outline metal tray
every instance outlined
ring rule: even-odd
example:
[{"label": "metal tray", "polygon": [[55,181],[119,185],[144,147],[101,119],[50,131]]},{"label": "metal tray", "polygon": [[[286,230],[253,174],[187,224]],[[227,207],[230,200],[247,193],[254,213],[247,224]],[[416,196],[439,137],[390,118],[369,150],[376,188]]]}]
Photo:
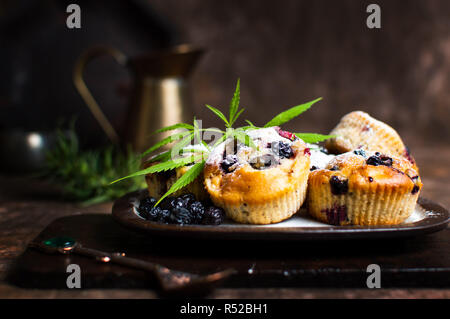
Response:
[{"label": "metal tray", "polygon": [[229,239],[236,240],[270,240],[293,241],[305,240],[309,241],[324,240],[352,239],[399,238],[426,234],[438,231],[446,227],[450,220],[448,211],[437,203],[424,198],[420,198],[412,215],[404,223],[390,226],[332,226],[312,219],[303,208],[289,219],[276,224],[266,225],[251,225],[239,224],[227,219],[223,224],[215,226],[203,225],[172,225],[148,221],[140,217],[137,213],[136,209],[141,199],[148,195],[146,189],[127,194],[115,201],[112,210],[112,217],[125,227],[157,236],[165,236],[190,238],[195,239],[224,240]]}]

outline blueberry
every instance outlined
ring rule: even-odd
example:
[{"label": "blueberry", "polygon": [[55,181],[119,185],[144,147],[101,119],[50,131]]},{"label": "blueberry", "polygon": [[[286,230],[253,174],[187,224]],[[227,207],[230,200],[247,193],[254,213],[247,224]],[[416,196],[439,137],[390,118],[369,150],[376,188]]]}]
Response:
[{"label": "blueberry", "polygon": [[234,169],[231,168],[232,166],[236,164],[238,160],[236,155],[227,155],[223,160],[221,163],[221,167],[222,169],[225,173],[229,173],[233,171]]},{"label": "blueberry", "polygon": [[173,209],[172,209],[171,213],[168,219],[169,223],[176,224],[184,225],[187,224],[191,224],[193,221],[193,217],[191,213],[188,209],[181,207],[177,207]]},{"label": "blueberry", "polygon": [[353,153],[357,155],[359,155],[365,158],[366,156],[366,154],[364,150],[362,149],[356,149],[358,150],[354,150]]},{"label": "blueberry", "polygon": [[330,182],[331,191],[334,195],[338,195],[345,194],[348,192],[348,180],[343,180],[336,176],[332,176],[330,179],[329,184]]},{"label": "blueberry", "polygon": [[367,164],[370,165],[377,166],[381,165],[388,166],[392,166],[393,162],[393,159],[387,156],[383,155],[382,155],[378,152],[376,152],[375,155],[369,157],[366,161]]},{"label": "blueberry", "polygon": [[294,154],[292,149],[290,145],[286,143],[279,141],[277,142],[273,142],[271,145],[272,152],[282,158],[291,158]]},{"label": "blueberry", "polygon": [[202,220],[202,224],[207,225],[217,225],[221,224],[224,220],[225,218],[225,214],[224,210],[218,207],[211,206],[206,209]]}]

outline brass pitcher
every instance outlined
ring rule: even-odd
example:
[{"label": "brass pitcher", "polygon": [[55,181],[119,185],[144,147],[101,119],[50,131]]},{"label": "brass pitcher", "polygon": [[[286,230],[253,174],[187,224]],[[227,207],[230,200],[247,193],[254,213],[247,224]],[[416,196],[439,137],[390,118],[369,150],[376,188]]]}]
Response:
[{"label": "brass pitcher", "polygon": [[[103,46],[89,49],[79,57],[74,69],[73,79],[75,86],[85,102],[109,138],[114,143],[119,143],[132,146],[133,150],[140,152],[144,150],[151,144],[161,137],[150,134],[160,128],[182,122],[192,122],[192,114],[190,103],[191,97],[187,79],[203,52],[203,50],[195,48],[189,45],[180,45],[173,48],[150,53],[131,58],[127,58],[123,53],[116,49]],[[112,55],[119,64],[129,68],[132,73],[134,82],[132,95],[127,110],[125,132],[120,138],[113,127],[100,108],[87,87],[83,79],[83,72],[86,65],[95,58],[104,55]]]}]

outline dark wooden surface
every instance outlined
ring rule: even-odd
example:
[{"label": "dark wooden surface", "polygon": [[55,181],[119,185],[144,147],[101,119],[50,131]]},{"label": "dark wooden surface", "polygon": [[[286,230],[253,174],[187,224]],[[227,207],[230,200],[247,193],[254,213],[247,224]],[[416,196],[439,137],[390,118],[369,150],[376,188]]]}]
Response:
[{"label": "dark wooden surface", "polygon": [[[72,203],[55,200],[54,193],[45,185],[25,178],[0,178],[0,297],[9,298],[150,298],[158,297],[150,285],[143,287],[139,278],[144,278],[138,272],[134,274],[137,283],[130,289],[83,289],[79,290],[57,289],[28,289],[15,286],[6,281],[6,275],[30,241],[38,235],[51,221],[64,216],[74,216],[67,219],[58,220],[59,227],[69,224],[79,225],[75,228],[68,228],[67,232],[84,233],[86,240],[90,238],[92,244],[96,244],[96,248],[107,249],[117,247],[137,256],[143,256],[150,251],[156,251],[159,259],[169,266],[175,266],[189,259],[198,262],[187,267],[194,271],[213,270],[205,257],[200,243],[188,243],[182,247],[169,243],[160,244],[120,228],[109,217],[111,203],[85,208],[79,207]],[[323,247],[317,258],[313,247],[288,246],[274,254],[267,250],[244,247],[249,252],[245,263],[237,265],[241,271],[248,269],[256,261],[256,271],[259,262],[274,269],[288,269],[301,266],[303,259],[320,264],[321,260],[334,259],[336,264],[362,268],[362,264],[381,262],[377,258],[382,256],[381,265],[394,266],[399,257],[403,258],[405,264],[418,268],[422,266],[448,267],[449,259],[448,250],[450,229],[435,234],[397,244],[385,249],[387,243],[379,241],[384,245],[363,247],[359,243],[358,248],[365,250],[359,258],[352,252],[353,246],[336,247],[334,254],[326,254],[327,248]],[[229,286],[216,290],[210,297],[223,298],[233,297],[238,298],[336,298],[450,298],[450,288],[401,288],[396,287],[377,290],[370,290],[362,287],[288,288],[252,287],[246,284],[244,288],[235,288],[238,283],[230,281]],[[447,209],[450,203],[448,199],[450,171],[448,165],[450,149],[423,148],[415,152],[418,161],[425,186],[422,195],[441,203]],[[211,253],[219,265],[236,262],[236,259],[226,258],[236,253],[232,248],[219,245],[217,251]],[[82,267],[93,271],[112,270],[117,266],[101,265],[75,257]],[[52,265],[57,268],[71,261],[69,257],[61,256]],[[39,261],[32,256],[35,261],[35,270],[48,271],[56,268],[41,269]],[[95,214],[88,217],[84,214]],[[340,249],[346,252],[341,254]]]},{"label": "dark wooden surface", "polygon": [[[61,236],[68,236],[77,240],[86,247],[98,249],[107,252],[126,252],[127,256],[162,264],[172,269],[202,274],[210,273],[231,268],[238,270],[223,286],[238,288],[247,287],[366,287],[367,266],[374,263],[380,265],[382,271],[381,275],[383,287],[450,287],[450,229],[427,235],[404,239],[338,240],[315,242],[287,242],[264,240],[253,241],[231,240],[222,241],[181,239],[177,237],[156,237],[124,229],[108,215],[100,214],[84,214],[60,218],[51,223],[34,241],[38,243],[50,238]],[[67,264],[78,264],[82,272],[82,288],[157,288],[150,275],[145,272],[117,265],[99,262],[94,259],[76,255],[53,255],[29,248],[16,262],[7,280],[21,287],[32,288],[66,288]]]}]

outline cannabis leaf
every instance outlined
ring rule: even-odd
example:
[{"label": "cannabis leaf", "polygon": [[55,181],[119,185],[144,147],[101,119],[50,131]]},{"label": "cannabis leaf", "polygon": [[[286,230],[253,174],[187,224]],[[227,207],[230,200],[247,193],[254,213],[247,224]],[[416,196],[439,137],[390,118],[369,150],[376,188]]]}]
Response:
[{"label": "cannabis leaf", "polygon": [[[194,164],[186,173],[182,175],[162,197],[158,201],[156,205],[169,195],[184,187],[196,179],[202,171],[205,164],[205,159],[208,155],[211,149],[230,138],[235,139],[247,146],[258,149],[252,138],[248,135],[246,131],[261,128],[256,126],[251,121],[245,120],[248,125],[238,128],[233,128],[234,124],[243,112],[245,108],[240,109],[240,79],[238,79],[236,85],[235,91],[230,102],[228,118],[218,109],[206,103],[206,107],[210,110],[224,122],[225,126],[225,131],[211,128],[209,129],[200,129],[197,120],[194,118],[193,124],[181,123],[172,125],[159,129],[154,133],[160,133],[170,131],[183,129],[184,131],[173,134],[157,143],[145,151],[142,156],[147,155],[173,142],[175,142],[171,149],[149,159],[147,163],[157,162],[156,164],[122,178],[115,180],[113,184],[127,178],[175,169],[178,167]],[[322,99],[319,98],[310,102],[295,106],[281,113],[276,116],[263,127],[279,126],[293,119],[311,107],[315,103]],[[329,138],[334,136],[310,133],[297,133],[296,135],[309,143],[315,143]],[[205,131],[217,132],[223,134],[212,147],[202,140],[200,133]],[[206,150],[188,147],[193,140],[204,145]],[[181,154],[182,158],[178,158]],[[190,154],[187,156],[183,154]]]},{"label": "cannabis leaf", "polygon": [[184,137],[189,134],[190,134],[190,131],[185,131],[187,132],[177,133],[172,135],[162,140],[151,147],[144,152],[142,153],[142,157],[143,157],[164,146],[168,144]]},{"label": "cannabis leaf", "polygon": [[155,131],[153,134],[160,133],[177,129],[181,128],[188,129],[190,130],[194,128],[193,125],[185,123],[180,123],[172,125],[165,127],[164,127]]},{"label": "cannabis leaf", "polygon": [[164,162],[159,163],[141,170],[124,177],[118,179],[112,182],[111,184],[118,182],[125,179],[143,175],[171,170],[180,167],[185,166],[194,162],[205,159],[202,153],[201,155],[193,155],[185,157],[178,158],[173,160],[169,160]]},{"label": "cannabis leaf", "polygon": [[295,133],[295,135],[307,143],[316,143],[324,141],[328,139],[336,137],[336,135],[327,135],[312,133]]},{"label": "cannabis leaf", "polygon": [[258,148],[254,142],[253,143],[253,139],[242,130],[238,129],[237,129],[232,132],[232,136],[233,136],[240,142],[246,145],[255,149],[257,149]]},{"label": "cannabis leaf", "polygon": [[291,120],[307,110],[314,104],[322,99],[321,97],[317,99],[297,106],[295,106],[279,114],[263,126],[266,127],[279,126]]}]

